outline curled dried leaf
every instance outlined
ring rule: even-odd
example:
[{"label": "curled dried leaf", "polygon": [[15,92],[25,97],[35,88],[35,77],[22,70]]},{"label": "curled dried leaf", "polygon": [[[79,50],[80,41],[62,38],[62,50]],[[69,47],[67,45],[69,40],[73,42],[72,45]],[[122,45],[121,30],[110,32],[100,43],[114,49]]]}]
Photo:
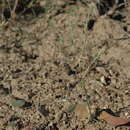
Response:
[{"label": "curled dried leaf", "polygon": [[103,111],[102,113],[101,111],[100,118],[104,120],[109,124],[113,126],[117,126],[116,127],[118,126],[125,125],[129,123],[130,123],[130,119],[127,119],[119,117],[114,116],[105,111]]}]

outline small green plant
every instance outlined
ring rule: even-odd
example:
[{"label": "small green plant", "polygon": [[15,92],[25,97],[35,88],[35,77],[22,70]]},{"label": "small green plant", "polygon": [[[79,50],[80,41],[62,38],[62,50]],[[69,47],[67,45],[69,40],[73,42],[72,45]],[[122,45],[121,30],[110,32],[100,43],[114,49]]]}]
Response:
[{"label": "small green plant", "polygon": [[13,129],[17,129],[17,123],[13,121],[9,122],[8,122],[7,126],[11,127]]},{"label": "small green plant", "polygon": [[77,104],[70,103],[70,105],[68,107],[67,112],[71,113],[72,112],[75,110]]},{"label": "small green plant", "polygon": [[26,103],[26,101],[22,99],[12,99],[11,101],[10,99],[10,104],[14,107],[23,107]]}]

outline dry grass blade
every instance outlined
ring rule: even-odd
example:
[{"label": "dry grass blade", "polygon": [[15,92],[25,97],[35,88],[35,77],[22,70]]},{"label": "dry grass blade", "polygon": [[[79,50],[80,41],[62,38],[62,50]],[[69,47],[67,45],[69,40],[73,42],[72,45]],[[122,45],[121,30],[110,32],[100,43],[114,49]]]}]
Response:
[{"label": "dry grass blade", "polygon": [[11,15],[14,19],[16,15],[16,12],[15,12],[18,5],[18,0],[15,0],[15,2],[12,12],[11,10]]},{"label": "dry grass blade", "polygon": [[96,53],[91,62],[87,68],[85,72],[83,72],[82,79],[84,79],[88,74],[91,70],[93,68],[96,66],[99,59],[101,55],[105,52],[105,48],[103,48],[97,53]]},{"label": "dry grass blade", "polygon": [[11,12],[12,8],[11,10],[11,6],[9,0],[6,0],[10,11]]}]

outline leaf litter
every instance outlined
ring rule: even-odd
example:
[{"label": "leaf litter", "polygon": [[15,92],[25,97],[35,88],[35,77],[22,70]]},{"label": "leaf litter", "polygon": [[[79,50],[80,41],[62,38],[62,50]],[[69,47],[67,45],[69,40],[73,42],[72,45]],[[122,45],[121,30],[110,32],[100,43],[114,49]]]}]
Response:
[{"label": "leaf litter", "polygon": [[102,111],[100,114],[100,119],[102,119],[106,121],[109,125],[117,127],[119,126],[123,126],[130,125],[130,119],[119,117],[114,116],[111,114],[105,111]]}]

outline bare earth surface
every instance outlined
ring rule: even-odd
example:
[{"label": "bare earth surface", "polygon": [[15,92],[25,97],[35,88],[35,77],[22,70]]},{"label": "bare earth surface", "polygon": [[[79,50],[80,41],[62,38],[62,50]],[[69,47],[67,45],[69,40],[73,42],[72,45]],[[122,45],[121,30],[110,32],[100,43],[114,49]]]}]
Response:
[{"label": "bare earth surface", "polygon": [[[88,14],[90,13],[88,8],[84,5],[80,3],[75,4],[70,4],[63,9],[63,13],[57,13],[58,11],[51,9],[47,12],[42,14],[38,17],[29,21],[19,20],[20,21],[10,20],[6,28],[0,30],[0,130],[78,130],[130,130],[130,127],[120,127],[116,128],[108,124],[104,121],[98,118],[97,111],[104,109],[109,109],[114,112],[118,116],[126,118],[130,118],[130,6],[128,6],[120,13],[124,13],[125,17],[121,20],[116,20],[104,15],[97,17],[91,30],[87,30],[87,25],[86,23]],[[19,99],[23,101],[24,105],[17,105]],[[56,4],[63,4],[62,2]]]}]

